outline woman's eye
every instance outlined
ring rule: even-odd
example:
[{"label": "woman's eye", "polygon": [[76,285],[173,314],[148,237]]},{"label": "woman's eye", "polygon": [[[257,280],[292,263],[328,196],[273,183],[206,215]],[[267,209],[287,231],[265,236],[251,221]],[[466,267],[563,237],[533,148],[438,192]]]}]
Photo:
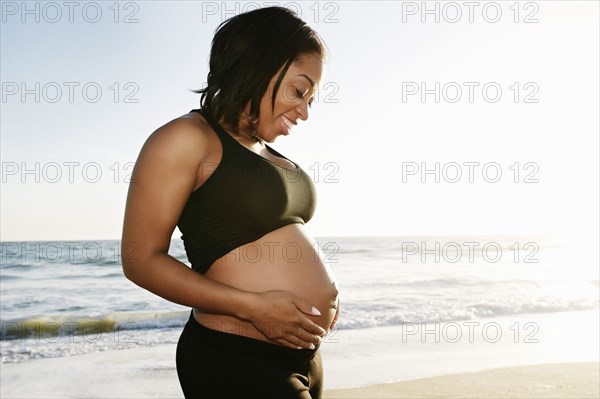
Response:
[{"label": "woman's eye", "polygon": [[[304,94],[298,89],[296,89],[296,93],[299,99],[300,97],[300,99],[304,98]],[[308,106],[311,107],[312,107],[313,100],[311,100],[310,102],[309,100]]]}]

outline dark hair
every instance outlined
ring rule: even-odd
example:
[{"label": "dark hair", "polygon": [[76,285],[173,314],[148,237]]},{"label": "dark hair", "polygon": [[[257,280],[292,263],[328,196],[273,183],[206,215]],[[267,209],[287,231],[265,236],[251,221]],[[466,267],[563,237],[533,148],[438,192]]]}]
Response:
[{"label": "dark hair", "polygon": [[275,84],[271,101],[273,110],[276,93],[282,80],[290,65],[302,54],[313,53],[325,61],[325,45],[316,32],[297,16],[295,12],[283,7],[275,6],[253,10],[249,12],[237,15],[221,23],[217,28],[211,47],[207,84],[205,88],[191,91],[201,94],[200,106],[210,119],[217,122],[223,118],[223,123],[237,129],[239,122],[239,115],[250,100],[250,117],[255,119],[259,117],[261,99],[268,88],[270,80],[283,65],[285,65]]}]

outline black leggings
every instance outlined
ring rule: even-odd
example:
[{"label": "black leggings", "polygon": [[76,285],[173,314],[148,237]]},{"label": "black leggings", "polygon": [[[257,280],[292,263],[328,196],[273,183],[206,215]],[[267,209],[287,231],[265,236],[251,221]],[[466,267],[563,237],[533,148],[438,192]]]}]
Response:
[{"label": "black leggings", "polygon": [[321,399],[323,387],[323,372],[320,348],[320,344],[313,349],[293,349],[248,337],[214,330],[198,323],[194,317],[193,309],[177,343],[176,354],[176,364],[178,376],[185,398],[217,398],[244,399],[248,398],[305,399]]}]

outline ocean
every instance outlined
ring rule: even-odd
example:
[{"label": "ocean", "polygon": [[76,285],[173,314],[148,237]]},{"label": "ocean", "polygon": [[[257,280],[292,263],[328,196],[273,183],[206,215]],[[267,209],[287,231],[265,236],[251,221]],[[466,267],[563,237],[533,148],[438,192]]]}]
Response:
[{"label": "ocean", "polygon": [[[335,330],[375,328],[409,323],[479,320],[500,316],[599,309],[598,265],[547,237],[501,237],[445,236],[389,237],[316,237],[317,241],[336,276],[340,297],[340,314]],[[125,278],[121,268],[118,239],[101,241],[2,242],[0,257],[0,363],[15,363],[38,359],[177,342],[192,309],[168,301],[143,289]],[[173,238],[169,254],[189,266],[181,240]]]}]

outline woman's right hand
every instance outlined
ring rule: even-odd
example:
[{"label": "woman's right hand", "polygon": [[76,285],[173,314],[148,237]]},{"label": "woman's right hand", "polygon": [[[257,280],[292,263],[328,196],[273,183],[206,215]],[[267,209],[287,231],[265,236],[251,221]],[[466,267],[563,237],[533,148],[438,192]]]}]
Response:
[{"label": "woman's right hand", "polygon": [[266,292],[256,293],[249,316],[250,322],[264,335],[269,339],[282,345],[295,349],[310,348],[311,344],[317,344],[326,335],[326,331],[305,315],[318,316],[312,313],[313,306],[307,301],[289,291],[279,290],[271,290]]}]

